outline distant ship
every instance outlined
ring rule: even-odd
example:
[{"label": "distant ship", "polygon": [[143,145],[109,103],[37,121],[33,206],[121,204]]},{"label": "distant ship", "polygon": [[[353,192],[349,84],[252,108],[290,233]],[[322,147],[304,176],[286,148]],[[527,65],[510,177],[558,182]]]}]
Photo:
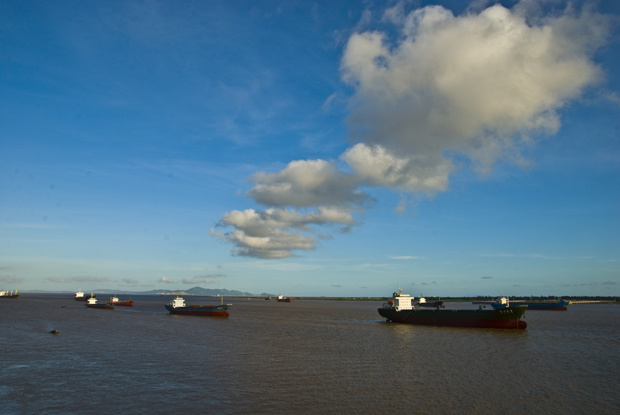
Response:
[{"label": "distant ship", "polygon": [[414,309],[412,302],[413,298],[407,294],[403,294],[399,291],[393,294],[392,300],[378,309],[379,314],[383,317],[392,322],[418,325],[487,328],[508,329],[525,329],[528,324],[520,319],[528,308],[525,306],[521,306],[496,309],[483,309],[481,305],[480,309]]},{"label": "distant ship", "polygon": [[[74,294],[74,299],[77,301],[87,301],[89,297],[88,297],[80,290]],[[92,298],[96,297],[95,295],[91,294],[91,296]]]},{"label": "distant ship", "polygon": [[279,295],[277,299],[278,302],[291,302],[292,298],[290,297],[284,297],[281,295]]},{"label": "distant ship", "polygon": [[86,300],[86,304],[84,305],[88,308],[107,309],[112,309],[114,308],[112,304],[110,303],[97,303],[97,300],[93,294],[91,294],[91,297]]},{"label": "distant ship", "polygon": [[422,295],[418,300],[417,304],[419,307],[434,308],[444,308],[443,301],[438,301],[428,302]]},{"label": "distant ship", "polygon": [[17,299],[19,296],[16,290],[14,291],[11,290],[10,292],[8,291],[0,291],[0,299]]},{"label": "distant ship", "polygon": [[567,306],[571,303],[568,301],[563,300],[555,301],[536,301],[514,300],[510,300],[505,297],[501,297],[498,301],[490,303],[492,307],[497,309],[502,308],[520,306],[527,306],[527,310],[547,310],[562,311],[567,310]]},{"label": "distant ship", "polygon": [[232,304],[223,304],[223,296],[221,305],[205,305],[201,306],[197,305],[192,305],[188,306],[185,304],[185,300],[177,295],[177,297],[171,300],[171,302],[164,307],[172,314],[183,315],[201,316],[224,317],[229,317],[228,309]]},{"label": "distant ship", "polygon": [[134,301],[133,300],[129,300],[121,301],[115,296],[110,298],[110,303],[116,306],[121,306],[132,307]]}]

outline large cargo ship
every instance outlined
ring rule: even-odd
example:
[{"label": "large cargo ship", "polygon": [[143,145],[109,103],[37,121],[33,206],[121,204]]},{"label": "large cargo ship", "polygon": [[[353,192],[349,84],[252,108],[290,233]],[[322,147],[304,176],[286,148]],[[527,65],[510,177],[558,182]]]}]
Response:
[{"label": "large cargo ship", "polygon": [[184,315],[201,316],[224,317],[229,317],[228,309],[232,304],[223,304],[223,296],[221,305],[186,305],[185,300],[177,295],[177,297],[171,300],[172,301],[168,304],[164,306],[171,314]]},{"label": "large cargo ship", "polygon": [[0,291],[0,298],[5,299],[16,299],[20,296],[17,293],[16,289],[15,291]]},{"label": "large cargo ship", "polygon": [[534,301],[514,300],[510,300],[506,297],[502,297],[497,301],[490,304],[495,309],[502,308],[520,306],[527,306],[527,310],[547,310],[562,311],[567,310],[567,306],[571,303],[568,301],[561,300],[555,301]]},{"label": "large cargo ship", "polygon": [[108,309],[112,309],[114,308],[112,304],[110,303],[97,303],[97,299],[91,293],[91,297],[87,299],[85,305],[87,308]]},{"label": "large cargo ship", "polygon": [[414,308],[412,302],[414,298],[400,292],[394,293],[391,301],[383,305],[378,311],[381,316],[392,322],[419,325],[465,327],[507,329],[525,329],[528,325],[521,318],[527,309],[526,305],[522,306],[493,309],[485,309],[481,306],[477,309],[420,309]]}]

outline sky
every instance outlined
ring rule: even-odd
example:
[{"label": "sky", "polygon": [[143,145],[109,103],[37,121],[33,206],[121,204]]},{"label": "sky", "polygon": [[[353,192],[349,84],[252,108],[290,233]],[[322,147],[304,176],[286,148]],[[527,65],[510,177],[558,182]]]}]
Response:
[{"label": "sky", "polygon": [[1,290],[68,292],[108,289],[131,292],[199,287],[296,296],[388,296],[399,287],[414,296],[547,295],[619,296],[620,288],[620,7],[616,1],[437,1],[221,0],[201,1],[5,1],[0,1],[0,286]]}]

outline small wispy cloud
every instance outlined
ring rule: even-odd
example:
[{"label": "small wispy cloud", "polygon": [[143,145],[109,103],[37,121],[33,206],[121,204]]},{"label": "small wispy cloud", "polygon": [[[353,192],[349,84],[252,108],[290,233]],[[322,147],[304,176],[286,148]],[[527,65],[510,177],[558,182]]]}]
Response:
[{"label": "small wispy cloud", "polygon": [[594,259],[594,257],[586,255],[576,256],[556,256],[538,253],[484,253],[478,255],[479,257],[492,258],[526,258],[548,260],[572,260],[576,259],[581,260],[585,260]]},{"label": "small wispy cloud", "polygon": [[418,259],[422,259],[422,257],[414,256],[391,256],[388,258],[396,260],[407,260]]},{"label": "small wispy cloud", "polygon": [[493,279],[493,277],[491,276],[483,276],[479,278],[483,279]]},{"label": "small wispy cloud", "polygon": [[76,277],[70,278],[70,281],[80,282],[99,283],[104,283],[109,282],[112,280],[108,277],[104,277],[84,276],[78,276]]},{"label": "small wispy cloud", "polygon": [[53,230],[62,229],[62,227],[45,223],[1,223],[0,228],[8,229],[27,230]]},{"label": "small wispy cloud", "polygon": [[26,279],[21,277],[17,277],[10,275],[0,275],[0,281],[4,283],[12,284],[16,284],[21,283],[26,281]]},{"label": "small wispy cloud", "polygon": [[48,277],[44,279],[46,280],[55,283],[60,283],[60,284],[69,282],[70,280],[70,279],[63,277]]},{"label": "small wispy cloud", "polygon": [[170,277],[163,275],[158,281],[158,282],[165,283],[174,283],[174,282]]},{"label": "small wispy cloud", "polygon": [[221,278],[227,276],[224,274],[208,274],[206,275],[196,276],[192,278],[185,278],[181,281],[186,284],[210,284],[214,283],[214,279]]},{"label": "small wispy cloud", "polygon": [[582,287],[596,286],[601,285],[608,286],[612,286],[618,284],[614,281],[608,280],[610,281],[598,282],[593,281],[585,282],[578,285]]}]

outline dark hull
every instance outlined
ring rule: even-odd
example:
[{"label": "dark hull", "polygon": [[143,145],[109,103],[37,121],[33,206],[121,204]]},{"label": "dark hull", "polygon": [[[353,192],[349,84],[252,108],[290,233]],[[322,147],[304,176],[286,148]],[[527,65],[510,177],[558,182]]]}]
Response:
[{"label": "dark hull", "polygon": [[291,299],[290,298],[287,298],[283,299],[277,299],[278,302],[291,302]]},{"label": "dark hull", "polygon": [[525,329],[528,324],[520,319],[528,307],[511,307],[509,308],[490,310],[477,310],[425,309],[405,310],[397,311],[392,308],[379,308],[378,311],[381,316],[393,322],[418,325],[463,327],[482,328],[511,329]]},{"label": "dark hull", "polygon": [[112,304],[86,304],[84,305],[88,308],[99,309],[112,309],[114,308]]},{"label": "dark hull", "polygon": [[219,317],[229,317],[228,306],[224,305],[210,306],[194,306],[180,307],[174,308],[170,305],[165,305],[166,309],[172,314],[181,315],[202,316]]},{"label": "dark hull", "polygon": [[16,299],[20,296],[18,295],[2,295],[4,296],[0,296],[0,299]]}]

